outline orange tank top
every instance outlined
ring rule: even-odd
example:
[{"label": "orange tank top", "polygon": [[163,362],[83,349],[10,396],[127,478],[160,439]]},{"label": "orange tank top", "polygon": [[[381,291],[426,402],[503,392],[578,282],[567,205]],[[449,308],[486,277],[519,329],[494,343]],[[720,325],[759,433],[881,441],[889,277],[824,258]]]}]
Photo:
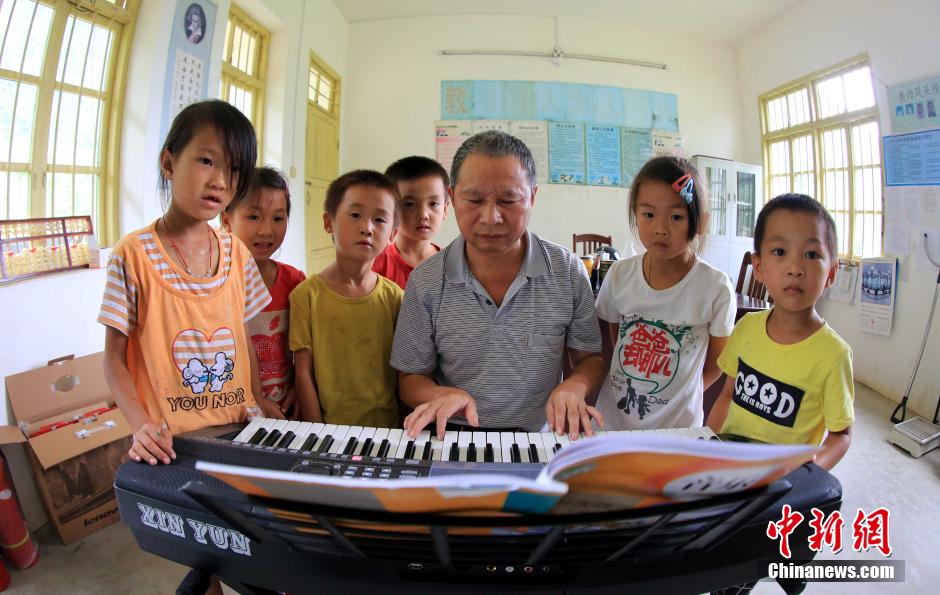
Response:
[{"label": "orange tank top", "polygon": [[[243,321],[246,300],[245,259],[248,253],[239,242],[232,242],[231,261],[227,278],[206,295],[199,296],[172,287],[154,267],[151,256],[137,238],[127,238],[126,260],[139,274],[137,326],[129,336],[127,362],[143,407],[157,424],[164,423],[173,435],[209,426],[243,422],[248,414],[257,415],[258,409],[251,390],[250,347]],[[174,266],[158,239],[155,243],[161,257],[184,280],[206,282],[206,279],[196,279]],[[223,267],[221,263],[215,277],[221,279]]]}]

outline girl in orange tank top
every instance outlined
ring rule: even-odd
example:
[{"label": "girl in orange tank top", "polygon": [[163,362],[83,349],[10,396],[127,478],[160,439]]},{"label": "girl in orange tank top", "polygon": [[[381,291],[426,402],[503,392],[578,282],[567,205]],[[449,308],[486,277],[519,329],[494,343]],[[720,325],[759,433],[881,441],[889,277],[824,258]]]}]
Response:
[{"label": "girl in orange tank top", "polygon": [[160,180],[164,195],[165,214],[145,228],[128,234],[113,248],[99,321],[106,326],[105,373],[116,402],[134,430],[130,459],[155,465],[173,460],[172,435],[208,426],[242,422],[249,416],[284,417],[276,403],[263,399],[255,356],[248,339],[246,323],[271,300],[250,251],[239,241],[209,225],[232,200],[246,194],[256,159],[256,138],[251,124],[240,111],[225,102],[212,100],[192,104],[181,111],[174,120],[159,156]]}]

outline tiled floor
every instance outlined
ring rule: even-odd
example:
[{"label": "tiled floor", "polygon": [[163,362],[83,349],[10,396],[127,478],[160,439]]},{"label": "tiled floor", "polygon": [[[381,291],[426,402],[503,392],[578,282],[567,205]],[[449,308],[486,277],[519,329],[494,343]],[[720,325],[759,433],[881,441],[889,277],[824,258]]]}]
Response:
[{"label": "tiled floor", "polygon": [[[919,459],[914,459],[885,441],[892,428],[889,416],[895,404],[859,384],[856,399],[856,421],[852,448],[835,471],[844,488],[843,514],[846,518],[845,538],[849,541],[836,559],[880,559],[880,552],[860,553],[852,552],[850,524],[857,507],[869,512],[880,505],[891,511],[889,533],[894,552],[893,559],[906,561],[906,582],[899,584],[873,583],[811,583],[805,593],[834,594],[937,593],[940,582],[940,565],[935,561],[940,546],[937,525],[940,520],[940,448]],[[115,524],[76,544],[63,547],[49,531],[40,531],[41,559],[37,565],[26,571],[11,571],[12,582],[8,592],[25,594],[40,593],[172,593],[186,572],[183,567],[140,551],[125,524]],[[754,592],[759,594],[783,593],[773,582],[762,582]]]}]

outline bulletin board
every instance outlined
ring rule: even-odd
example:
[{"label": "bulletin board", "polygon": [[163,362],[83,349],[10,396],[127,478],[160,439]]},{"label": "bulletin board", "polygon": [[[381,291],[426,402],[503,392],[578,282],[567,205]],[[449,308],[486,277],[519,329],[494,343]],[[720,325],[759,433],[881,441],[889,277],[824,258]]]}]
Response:
[{"label": "bulletin board", "polygon": [[683,140],[679,133],[677,99],[674,94],[607,86],[550,82],[477,80],[473,81],[441,81],[441,120],[435,123],[437,159],[449,170],[456,148],[470,135],[489,129],[503,130],[523,140],[534,154],[539,183],[611,186],[628,186],[639,169],[652,155],[681,153]]}]

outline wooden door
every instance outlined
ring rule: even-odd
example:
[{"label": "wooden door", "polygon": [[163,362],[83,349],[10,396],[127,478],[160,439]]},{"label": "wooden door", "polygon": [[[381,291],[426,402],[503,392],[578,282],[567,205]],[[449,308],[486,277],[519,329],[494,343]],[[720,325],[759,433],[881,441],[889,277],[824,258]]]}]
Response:
[{"label": "wooden door", "polygon": [[[338,109],[332,109],[338,102],[330,102],[331,109],[327,110],[308,98],[305,152],[305,207],[306,268],[308,274],[319,272],[334,260],[335,256],[332,238],[324,229],[323,220],[323,204],[329,184],[338,176],[339,160],[339,124]],[[319,72],[323,72],[325,66],[321,63],[317,65]]]}]

